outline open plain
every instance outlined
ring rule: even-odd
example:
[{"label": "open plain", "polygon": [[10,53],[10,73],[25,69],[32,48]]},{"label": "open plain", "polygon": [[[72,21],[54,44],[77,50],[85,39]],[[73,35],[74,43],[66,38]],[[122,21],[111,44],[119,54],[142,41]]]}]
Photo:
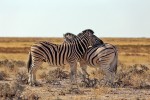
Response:
[{"label": "open plain", "polygon": [[[40,84],[40,85],[36,87],[32,87],[28,85],[27,81],[28,79],[28,75],[26,65],[28,58],[28,53],[32,45],[37,42],[42,41],[48,41],[53,43],[60,44],[63,42],[63,38],[0,38],[0,99],[15,100],[55,100],[149,100],[150,98],[150,38],[101,38],[106,43],[110,43],[117,46],[119,55],[118,67],[115,82],[115,86],[114,88],[102,86],[97,85],[100,81],[91,86],[89,82],[85,82],[81,81],[81,71],[78,66],[78,87],[74,87],[70,85],[69,76],[69,67],[67,66],[60,68],[52,67],[45,63],[38,69],[37,74],[37,78]],[[103,74],[93,68],[89,67],[87,71],[90,75],[90,80],[93,80],[103,76]]]}]

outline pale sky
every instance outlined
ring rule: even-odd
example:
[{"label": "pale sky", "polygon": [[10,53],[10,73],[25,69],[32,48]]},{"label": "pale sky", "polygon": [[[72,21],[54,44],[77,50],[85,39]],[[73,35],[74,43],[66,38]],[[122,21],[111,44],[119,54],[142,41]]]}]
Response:
[{"label": "pale sky", "polygon": [[0,0],[0,37],[28,37],[62,37],[64,33],[69,32],[76,34],[80,32],[85,29],[93,29],[96,35],[100,37],[150,37],[150,0]]}]

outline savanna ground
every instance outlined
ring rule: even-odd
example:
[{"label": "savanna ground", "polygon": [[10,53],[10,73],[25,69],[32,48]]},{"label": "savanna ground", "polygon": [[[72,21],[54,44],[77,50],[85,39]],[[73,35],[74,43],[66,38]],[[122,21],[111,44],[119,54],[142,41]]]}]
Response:
[{"label": "savanna ground", "polygon": [[118,49],[119,55],[119,59],[117,72],[115,82],[115,89],[108,86],[101,86],[98,84],[102,81],[94,81],[99,77],[103,77],[103,73],[101,73],[97,70],[93,68],[88,67],[88,72],[90,76],[89,80],[83,81],[81,79],[82,74],[80,69],[78,66],[78,87],[70,86],[69,75],[69,67],[67,66],[61,68],[53,67],[48,66],[48,64],[44,63],[37,72],[37,77],[38,81],[41,85],[34,87],[29,86],[27,83],[28,76],[27,71],[26,64],[28,57],[28,53],[30,48],[33,43],[40,41],[47,41],[59,44],[63,42],[63,38],[0,38],[0,99],[7,100],[13,100],[11,99],[18,100],[47,100],[124,100],[128,99],[136,100],[145,99],[150,100],[150,38],[102,38],[103,42],[114,44]]}]

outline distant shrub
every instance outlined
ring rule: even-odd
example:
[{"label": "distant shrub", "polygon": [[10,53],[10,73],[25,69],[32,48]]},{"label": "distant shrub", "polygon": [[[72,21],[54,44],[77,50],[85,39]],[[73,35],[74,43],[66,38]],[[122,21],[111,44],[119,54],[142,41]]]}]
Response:
[{"label": "distant shrub", "polygon": [[67,93],[70,94],[84,94],[84,91],[82,91],[78,88],[71,88],[67,90]]},{"label": "distant shrub", "polygon": [[8,63],[7,62],[5,66],[11,70],[13,70],[15,65],[13,64],[15,63],[9,62]]},{"label": "distant shrub", "polygon": [[28,96],[28,100],[39,100],[40,97],[36,94],[33,93]]},{"label": "distant shrub", "polygon": [[[56,81],[64,79],[68,79],[69,77],[69,73],[68,75],[66,71],[63,71],[59,68],[55,69],[57,70],[49,71],[45,78],[47,83],[52,83],[56,82],[57,83]],[[43,75],[45,75],[44,73]]]},{"label": "distant shrub", "polygon": [[5,72],[4,71],[0,71],[0,80],[4,80],[7,76]]},{"label": "distant shrub", "polygon": [[123,87],[127,87],[140,88],[150,85],[150,77],[149,68],[147,66],[140,64],[135,64],[135,65],[127,67],[125,70],[122,65],[122,69],[121,67],[120,70],[117,71],[116,80],[115,84],[117,85],[115,86]]},{"label": "distant shrub", "polygon": [[16,79],[18,83],[23,84],[27,84],[28,82],[28,75],[26,71],[19,71],[16,76]]},{"label": "distant shrub", "polygon": [[95,79],[86,78],[85,79],[81,81],[79,85],[81,86],[79,87],[89,87],[87,88],[92,87],[96,87],[99,83],[98,79],[94,78]]},{"label": "distant shrub", "polygon": [[7,59],[0,61],[0,66],[5,66],[11,69],[12,69],[16,66],[17,67],[22,67],[26,66],[26,63],[23,61],[17,60],[19,61],[14,60],[10,60]]},{"label": "distant shrub", "polygon": [[7,66],[5,65],[9,62],[8,59],[6,59],[1,61],[0,62],[0,66]]},{"label": "distant shrub", "polygon": [[18,60],[18,61],[13,60],[12,62],[13,62],[15,66],[19,67],[23,67],[26,66],[26,63],[23,61]]},{"label": "distant shrub", "polygon": [[20,100],[21,92],[23,91],[23,87],[20,85],[18,84],[20,83],[15,82],[11,84],[5,83],[0,83],[0,97],[4,98],[10,100],[8,99],[13,99],[13,98],[18,100],[19,98]]}]

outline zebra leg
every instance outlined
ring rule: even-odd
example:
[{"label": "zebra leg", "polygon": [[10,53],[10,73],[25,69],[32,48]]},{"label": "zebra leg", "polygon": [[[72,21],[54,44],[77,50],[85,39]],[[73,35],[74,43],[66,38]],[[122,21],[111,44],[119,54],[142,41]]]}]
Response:
[{"label": "zebra leg", "polygon": [[34,86],[38,85],[37,84],[36,80],[36,76],[37,66],[36,67],[32,67],[33,74],[32,77],[32,81]]},{"label": "zebra leg", "polygon": [[87,68],[87,66],[85,62],[83,61],[81,61],[80,64],[80,66],[82,70],[83,78],[86,79],[84,78],[89,78],[90,75],[88,74],[86,70]]},{"label": "zebra leg", "polygon": [[108,85],[109,83],[111,87],[114,87],[115,86],[114,81],[116,73],[117,67],[117,59],[113,60],[115,61],[111,61],[113,62],[109,65],[105,67],[108,69],[105,70],[106,76],[106,78],[108,79],[107,83],[108,81]]},{"label": "zebra leg", "polygon": [[70,69],[71,73],[70,76],[71,82],[74,83],[72,84],[77,83],[76,78],[77,66],[77,62],[71,62],[70,65]]},{"label": "zebra leg", "polygon": [[[29,84],[32,86],[36,86],[37,85],[36,78],[36,73],[37,69],[41,64],[41,62],[34,62],[32,65],[32,66],[29,72]],[[36,63],[36,64],[35,65],[35,63]]]},{"label": "zebra leg", "polygon": [[103,72],[105,72],[105,76],[104,81],[105,79],[105,85],[108,86],[112,86],[114,82],[115,73],[110,71],[111,70],[107,69]]},{"label": "zebra leg", "polygon": [[111,83],[111,86],[114,87],[115,87],[115,82],[114,84],[115,78],[116,73],[115,72],[111,72],[111,81],[110,79]]},{"label": "zebra leg", "polygon": [[29,77],[28,81],[29,85],[32,85],[32,75],[33,77],[32,66],[29,71]]},{"label": "zebra leg", "polygon": [[29,80],[28,81],[29,85],[33,86],[34,84],[34,80],[35,82],[34,77],[34,73],[33,72],[35,71],[33,71],[35,67],[36,66],[32,67],[34,66],[32,65],[29,71]]}]

